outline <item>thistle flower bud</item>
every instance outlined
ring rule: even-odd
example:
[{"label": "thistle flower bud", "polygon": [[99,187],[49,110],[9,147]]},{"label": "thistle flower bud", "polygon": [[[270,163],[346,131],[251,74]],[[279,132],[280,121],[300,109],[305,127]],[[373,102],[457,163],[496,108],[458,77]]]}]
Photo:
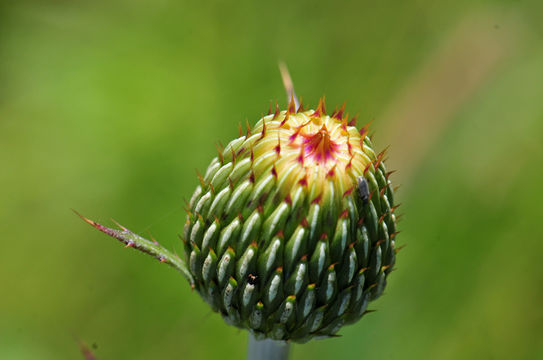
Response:
[{"label": "thistle flower bud", "polygon": [[304,342],[314,337],[333,337],[343,325],[357,321],[366,313],[368,303],[382,295],[387,277],[395,262],[395,246],[396,224],[393,192],[383,160],[384,152],[376,154],[365,126],[359,131],[344,113],[344,107],[328,116],[322,99],[315,110],[304,110],[291,102],[285,112],[277,110],[259,120],[252,130],[232,141],[212,160],[190,200],[183,236],[187,264],[194,287],[206,302],[231,325],[248,329],[258,338]]}]

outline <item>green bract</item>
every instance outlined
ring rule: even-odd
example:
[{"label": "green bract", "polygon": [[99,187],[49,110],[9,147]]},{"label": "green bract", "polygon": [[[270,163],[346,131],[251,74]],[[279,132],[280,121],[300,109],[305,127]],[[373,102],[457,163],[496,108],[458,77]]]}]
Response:
[{"label": "green bract", "polygon": [[368,303],[382,294],[395,261],[394,238],[396,234],[393,193],[383,160],[383,153],[376,155],[365,126],[359,131],[343,114],[343,109],[327,116],[321,100],[317,109],[305,111],[290,104],[288,111],[278,111],[263,118],[245,135],[230,142],[211,163],[191,199],[183,236],[189,271],[194,280],[194,287],[213,310],[219,312],[229,324],[250,330],[257,337],[304,342],[315,336],[333,336],[344,325],[359,320],[366,311]]}]

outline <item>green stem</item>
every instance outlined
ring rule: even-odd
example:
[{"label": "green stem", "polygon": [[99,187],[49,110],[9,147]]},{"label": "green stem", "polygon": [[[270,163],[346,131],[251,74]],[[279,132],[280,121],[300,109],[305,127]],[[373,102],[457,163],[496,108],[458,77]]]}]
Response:
[{"label": "green stem", "polygon": [[95,228],[108,235],[117,239],[126,245],[125,247],[131,247],[152,256],[161,262],[169,265],[178,271],[188,280],[190,285],[194,288],[194,278],[190,273],[184,261],[175,254],[162,246],[158,242],[148,240],[132,232],[126,228],[118,224],[120,230],[109,228],[86,218],[74,210],[74,212],[86,222]]},{"label": "green stem", "polygon": [[272,339],[257,340],[250,332],[249,334],[248,355],[247,360],[287,360],[289,355],[290,344],[286,342],[282,341],[270,340]]}]

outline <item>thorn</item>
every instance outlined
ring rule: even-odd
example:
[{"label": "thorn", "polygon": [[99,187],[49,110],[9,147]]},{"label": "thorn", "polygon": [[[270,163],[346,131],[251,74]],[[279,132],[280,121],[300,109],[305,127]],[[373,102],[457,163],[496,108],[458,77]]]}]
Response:
[{"label": "thorn", "polygon": [[111,221],[121,229],[124,231],[129,231],[128,229],[120,224],[112,218],[110,218]]},{"label": "thorn", "polygon": [[340,216],[340,218],[346,219],[347,217],[348,219],[349,213],[348,209],[344,209]]},{"label": "thorn", "polygon": [[251,171],[250,175],[249,176],[249,181],[254,184],[255,182],[255,176],[254,171]]},{"label": "thorn", "polygon": [[234,189],[234,185],[232,179],[231,180],[230,176],[228,177],[230,190],[233,190]]},{"label": "thorn", "polygon": [[287,204],[292,205],[292,200],[290,194],[287,194],[284,200]]},{"label": "thorn", "polygon": [[388,171],[385,175],[385,178],[388,180],[390,176],[391,175],[396,172],[398,171],[396,170],[390,170],[392,171]]},{"label": "thorn", "polygon": [[391,240],[396,238],[396,237],[400,232],[401,234],[401,231],[397,231],[392,233],[389,235],[389,236]]},{"label": "thorn", "polygon": [[353,185],[352,187],[344,192],[343,197],[344,199],[347,196],[351,195],[352,191],[353,193],[354,187]]},{"label": "thorn", "polygon": [[345,167],[345,171],[346,171],[352,167],[352,161],[354,157],[354,155],[351,155],[349,161]]},{"label": "thorn", "polygon": [[239,137],[242,137],[243,135],[243,131],[241,123],[238,123]]},{"label": "thorn", "polygon": [[221,145],[217,143],[215,144],[218,152],[218,155],[221,165],[225,163],[224,162],[223,149],[219,146]]},{"label": "thorn", "polygon": [[300,104],[297,110],[297,112],[301,112],[305,111],[303,103],[303,100],[301,96],[300,99]]},{"label": "thorn", "polygon": [[312,204],[320,204],[322,197],[322,193],[319,193],[319,195],[313,199]]},{"label": "thorn", "polygon": [[203,178],[199,171],[196,169],[197,176],[199,180],[200,184],[203,190],[204,189],[207,187]]},{"label": "thorn", "polygon": [[275,164],[273,164],[272,167],[271,172],[273,176],[277,179],[278,176],[277,171],[275,167]]},{"label": "thorn", "polygon": [[334,176],[335,174],[335,170],[336,164],[333,165],[333,166],[328,172],[326,176],[326,178],[330,178]]},{"label": "thorn", "polygon": [[305,150],[304,146],[301,146],[300,149],[300,153],[297,158],[297,160],[300,164],[300,166],[304,167],[305,154]]},{"label": "thorn", "polygon": [[362,141],[364,137],[367,136],[368,132],[368,130],[370,126],[373,122],[373,120],[371,120],[371,121],[364,125],[359,131],[361,138]]},{"label": "thorn", "polygon": [[357,125],[357,120],[358,114],[357,114],[349,121],[348,125],[351,126],[356,127]]},{"label": "thorn", "polygon": [[271,115],[272,113],[272,102],[270,99],[269,108],[267,115]]},{"label": "thorn", "polygon": [[358,221],[357,225],[360,226],[364,224],[365,217],[363,215]]},{"label": "thorn", "polygon": [[340,111],[335,112],[332,116],[334,118],[338,120],[342,120],[343,118],[344,113],[346,105],[346,102],[344,102],[342,106],[339,110]]},{"label": "thorn", "polygon": [[279,156],[281,151],[281,147],[279,131],[277,132],[278,136],[278,140],[277,144],[274,149],[277,155]]},{"label": "thorn", "polygon": [[293,94],[291,92],[290,100],[288,105],[286,114],[288,115],[293,114],[297,113],[296,112],[297,105],[295,103]]},{"label": "thorn", "polygon": [[275,110],[274,114],[273,119],[276,119],[279,114],[280,114],[280,110],[278,105],[276,100],[275,105]]},{"label": "thorn", "polygon": [[305,174],[303,178],[302,178],[297,182],[302,186],[307,186],[308,184],[307,178],[307,174]]},{"label": "thorn", "polygon": [[311,116],[314,117],[320,117],[324,115],[326,115],[325,104],[325,97],[323,96],[324,97],[320,98],[317,109],[315,111]]},{"label": "thorn", "polygon": [[247,118],[246,119],[246,129],[247,127],[246,135],[247,139],[251,134],[251,128]]},{"label": "thorn", "polygon": [[295,132],[291,135],[289,137],[289,144],[292,144],[295,140],[299,134],[301,129],[300,127],[298,128],[297,128]]},{"label": "thorn", "polygon": [[306,217],[304,216],[301,221],[300,223],[303,228],[307,228],[309,225]]},{"label": "thorn", "polygon": [[395,248],[394,250],[396,254],[403,249],[404,249],[407,244],[404,244],[400,246]]},{"label": "thorn", "polygon": [[328,239],[328,234],[326,233],[322,233],[320,237],[321,238],[319,239],[324,241]]},{"label": "thorn", "polygon": [[[148,234],[151,240],[155,245],[159,245],[158,241],[156,241],[156,240],[153,236],[149,230],[147,230],[147,234]],[[126,231],[128,231],[127,229]]]},{"label": "thorn", "polygon": [[392,207],[391,208],[391,213],[392,213],[398,208],[401,206],[401,203],[400,203],[396,205]]},{"label": "thorn", "polygon": [[264,137],[266,133],[266,123],[264,118],[263,120],[263,126],[261,134],[261,138],[260,136],[259,140],[263,138],[264,138]]},{"label": "thorn", "polygon": [[284,118],[281,122],[279,126],[280,127],[281,127],[289,120],[290,116],[289,112],[288,114],[287,112]]},{"label": "thorn", "polygon": [[363,174],[363,175],[367,175],[366,174],[370,168],[373,164],[371,162],[369,163],[368,163],[364,169]]},{"label": "thorn", "polygon": [[351,137],[347,136],[347,140],[348,152],[350,156],[353,156],[352,147],[351,143],[350,142],[350,138]]}]

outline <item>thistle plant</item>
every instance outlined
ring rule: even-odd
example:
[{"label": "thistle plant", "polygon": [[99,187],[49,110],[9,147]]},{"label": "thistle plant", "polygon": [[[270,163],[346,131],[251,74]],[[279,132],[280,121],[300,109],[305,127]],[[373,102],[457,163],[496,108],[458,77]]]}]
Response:
[{"label": "thistle plant", "polygon": [[342,326],[356,322],[367,313],[368,304],[382,294],[396,258],[395,238],[397,233],[393,190],[384,161],[385,151],[376,153],[368,132],[368,125],[357,128],[355,119],[345,113],[345,106],[328,114],[322,98],[316,108],[307,110],[297,102],[293,91],[289,91],[290,101],[285,111],[276,107],[220,150],[202,175],[198,175],[199,183],[186,207],[187,215],[182,236],[185,258],[181,259],[154,241],[147,240],[121,226],[119,230],[108,228],[83,217],[92,226],[134,248],[144,252],[173,267],[183,274],[191,286],[214,311],[219,313],[228,324],[250,331],[253,339],[304,343],[313,338],[335,337]]}]

